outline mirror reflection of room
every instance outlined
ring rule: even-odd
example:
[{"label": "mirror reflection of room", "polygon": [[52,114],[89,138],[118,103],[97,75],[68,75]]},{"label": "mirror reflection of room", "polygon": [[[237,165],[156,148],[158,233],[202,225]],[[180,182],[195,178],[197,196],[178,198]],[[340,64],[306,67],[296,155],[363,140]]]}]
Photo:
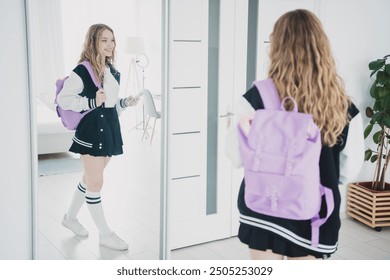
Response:
[{"label": "mirror reflection of room", "polygon": [[[36,111],[36,123],[38,154],[38,177],[36,202],[38,215],[37,259],[159,259],[159,249],[160,134],[161,86],[161,1],[118,1],[114,3],[107,1],[71,1],[67,0],[45,1],[30,0],[27,5],[29,18],[28,25],[31,61],[32,88]],[[86,150],[85,140],[75,136],[75,130],[65,129],[56,113],[54,101],[56,80],[69,76],[59,97],[83,80],[76,74],[81,66],[76,67],[79,62],[89,28],[95,24],[104,24],[103,32],[110,42],[115,60],[108,60],[112,65],[103,79],[104,100],[97,101],[106,103],[105,112],[111,107],[119,114],[117,137],[122,138],[123,146],[118,148],[122,152],[97,155],[106,159],[100,169],[90,168],[100,164],[89,160],[97,158]],[[87,168],[91,172],[88,178],[94,181],[98,176],[100,188],[87,188],[85,176]],[[110,82],[119,84],[116,100],[109,100]],[[96,201],[100,203],[85,203],[86,193],[90,199],[86,202]],[[87,123],[87,117],[83,117],[80,124]],[[93,109],[87,116],[92,120]],[[109,74],[114,72],[113,79],[109,80]],[[95,114],[102,107],[96,106]],[[68,214],[73,219],[66,219]]]}]

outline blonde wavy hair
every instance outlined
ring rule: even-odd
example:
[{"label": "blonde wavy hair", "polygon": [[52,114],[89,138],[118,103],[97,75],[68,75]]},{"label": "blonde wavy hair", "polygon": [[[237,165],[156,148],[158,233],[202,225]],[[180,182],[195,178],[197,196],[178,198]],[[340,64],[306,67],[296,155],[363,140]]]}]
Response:
[{"label": "blonde wavy hair", "polygon": [[95,24],[90,26],[86,35],[84,43],[82,52],[80,56],[79,63],[85,60],[89,61],[94,72],[99,81],[103,83],[104,75],[104,71],[107,64],[113,65],[115,58],[115,52],[116,42],[114,47],[112,57],[105,57],[100,51],[100,41],[104,30],[109,30],[113,35],[115,39],[114,31],[108,26],[104,24]]},{"label": "blonde wavy hair", "polygon": [[299,111],[312,114],[315,122],[320,129],[323,144],[329,146],[335,145],[344,128],[349,121],[348,110],[350,99],[345,93],[344,83],[337,73],[335,63],[331,51],[329,41],[318,18],[312,12],[300,9],[283,14],[275,24],[271,37],[269,77],[274,81],[282,99],[287,96],[293,97],[297,102]]}]

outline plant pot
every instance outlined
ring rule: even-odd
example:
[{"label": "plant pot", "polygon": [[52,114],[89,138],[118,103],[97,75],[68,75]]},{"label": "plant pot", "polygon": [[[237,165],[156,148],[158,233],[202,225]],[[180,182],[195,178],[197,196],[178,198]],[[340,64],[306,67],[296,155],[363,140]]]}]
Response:
[{"label": "plant pot", "polygon": [[347,215],[361,222],[378,231],[379,231],[386,226],[390,226],[390,184],[386,182],[385,191],[377,191],[370,189],[372,182],[359,182],[357,183],[350,183],[348,187],[347,204]]}]

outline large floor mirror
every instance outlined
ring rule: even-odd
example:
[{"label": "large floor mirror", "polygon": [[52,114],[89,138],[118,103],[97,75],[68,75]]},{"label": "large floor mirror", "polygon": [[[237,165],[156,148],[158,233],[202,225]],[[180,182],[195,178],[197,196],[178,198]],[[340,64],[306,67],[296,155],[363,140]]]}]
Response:
[{"label": "large floor mirror", "polygon": [[115,251],[99,246],[98,230],[94,224],[85,205],[81,208],[78,219],[89,231],[89,238],[76,238],[69,230],[62,226],[61,222],[82,174],[82,165],[79,156],[68,152],[74,132],[64,129],[55,111],[54,101],[56,80],[70,74],[76,65],[80,55],[84,38],[89,26],[96,23],[105,23],[114,30],[117,44],[115,65],[121,74],[120,98],[136,94],[145,87],[151,91],[156,111],[161,111],[162,95],[162,9],[163,1],[157,0],[142,1],[138,0],[109,1],[105,0],[27,0],[28,29],[31,83],[36,119],[38,171],[34,202],[36,213],[35,259],[55,259],[160,259],[160,198],[161,118],[153,118],[147,123],[150,113],[146,111],[145,100],[141,99],[137,106],[129,108],[120,115],[124,154],[113,158],[105,171],[104,186],[102,190],[102,201],[107,222],[116,233],[129,244],[129,251]]}]

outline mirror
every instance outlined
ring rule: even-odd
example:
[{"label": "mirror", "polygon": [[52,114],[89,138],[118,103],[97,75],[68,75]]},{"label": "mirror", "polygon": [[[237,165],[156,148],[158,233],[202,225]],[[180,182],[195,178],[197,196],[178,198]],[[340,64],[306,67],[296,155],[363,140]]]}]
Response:
[{"label": "mirror", "polygon": [[[83,169],[79,155],[68,152],[74,132],[64,129],[56,115],[54,101],[56,80],[70,74],[76,65],[79,58],[86,33],[90,25],[97,23],[105,23],[113,29],[116,37],[116,53],[115,66],[121,74],[120,97],[138,94],[141,89],[146,88],[150,90],[157,110],[161,110],[162,77],[161,73],[162,55],[162,0],[127,0],[111,2],[106,0],[27,0],[30,65],[30,73],[36,120],[38,163],[37,186],[35,198],[37,227],[35,255],[37,259],[158,259],[160,242],[160,191],[161,121],[157,118],[149,120],[144,98],[136,106],[127,108],[120,116],[120,122],[123,141],[123,155],[112,157],[104,172],[104,185],[101,192],[104,212],[108,225],[124,240],[130,245],[127,251],[116,251],[99,246],[98,230],[92,220],[86,205],[83,205],[77,217],[89,233],[88,238],[75,237],[72,232],[61,225],[64,214],[67,210],[73,195],[83,173]],[[139,62],[137,57],[143,57]]]}]

